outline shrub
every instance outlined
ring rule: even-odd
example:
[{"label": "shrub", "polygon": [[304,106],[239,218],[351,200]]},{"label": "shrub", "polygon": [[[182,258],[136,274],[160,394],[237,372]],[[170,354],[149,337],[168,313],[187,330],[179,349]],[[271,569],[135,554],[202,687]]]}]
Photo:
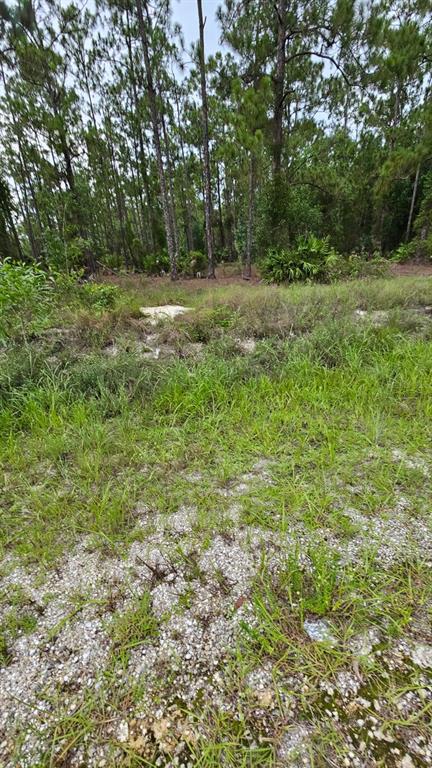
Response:
[{"label": "shrub", "polygon": [[401,243],[398,248],[393,251],[390,256],[391,261],[397,263],[403,263],[413,256],[413,243]]},{"label": "shrub", "polygon": [[54,287],[55,283],[53,276],[43,270],[36,264],[30,264],[15,262],[5,259],[0,265],[0,336],[7,337],[19,331],[25,335],[27,330],[40,322],[46,313],[48,299]]},{"label": "shrub", "polygon": [[428,237],[422,238],[420,237],[413,241],[413,254],[417,259],[422,260],[432,260],[432,233],[427,236]]},{"label": "shrub", "polygon": [[300,281],[308,279],[325,279],[328,270],[340,257],[330,245],[328,238],[319,238],[313,235],[298,237],[295,244],[291,249],[278,249],[272,248],[268,250],[266,256],[261,264],[261,272],[265,281],[279,283]]},{"label": "shrub", "polygon": [[176,329],[183,332],[189,341],[196,342],[208,343],[211,339],[218,338],[223,334],[223,330],[234,326],[238,317],[236,311],[225,305],[217,305],[210,308],[203,308],[193,313],[182,316],[176,325]]},{"label": "shrub", "polygon": [[206,272],[207,264],[207,259],[204,253],[200,251],[190,251],[179,259],[179,272],[188,277],[196,277],[198,273],[202,274]]},{"label": "shrub", "polygon": [[48,229],[43,236],[43,255],[45,263],[49,264],[56,271],[72,272],[75,270],[80,270],[86,262],[88,250],[94,250],[94,246],[90,241],[80,237],[65,238],[55,231]]},{"label": "shrub", "polygon": [[88,282],[82,284],[79,291],[79,296],[82,300],[84,305],[96,310],[97,311],[102,311],[114,307],[115,305],[118,294],[118,288],[114,285],[99,283]]},{"label": "shrub", "polygon": [[261,274],[266,281],[279,283],[312,280],[323,282],[332,282],[336,280],[354,278],[384,276],[388,270],[388,262],[378,255],[374,255],[370,260],[359,254],[352,254],[347,257],[340,255],[330,244],[328,238],[319,238],[313,235],[299,237],[293,247],[287,250],[270,249],[261,265]]},{"label": "shrub", "polygon": [[143,258],[143,269],[146,274],[151,275],[161,275],[170,271],[170,263],[167,251],[161,251],[160,253],[148,254]]},{"label": "shrub", "polygon": [[374,255],[369,259],[361,254],[353,253],[346,257],[339,255],[335,258],[328,260],[326,264],[325,275],[325,282],[332,282],[336,280],[347,279],[352,279],[370,277],[385,277],[389,270],[389,262],[378,254]]}]

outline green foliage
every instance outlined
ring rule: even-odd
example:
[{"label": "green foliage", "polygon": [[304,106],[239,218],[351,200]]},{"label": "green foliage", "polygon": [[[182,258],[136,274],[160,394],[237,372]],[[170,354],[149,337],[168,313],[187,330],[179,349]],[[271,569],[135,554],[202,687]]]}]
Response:
[{"label": "green foliage", "polygon": [[42,320],[47,309],[47,304],[54,287],[54,280],[52,276],[35,264],[26,264],[5,259],[0,265],[0,336],[7,337],[19,330],[24,333],[32,326],[36,326]]},{"label": "green foliage", "polygon": [[330,282],[341,279],[384,276],[388,270],[387,262],[376,254],[369,260],[365,255],[353,254],[345,257],[338,253],[330,246],[328,238],[319,238],[311,235],[298,237],[295,246],[290,249],[270,249],[260,265],[261,273],[266,282],[284,283],[312,280],[323,282]]},{"label": "green foliage", "polygon": [[290,554],[280,576],[280,584],[282,591],[286,593],[290,605],[295,607],[302,617],[308,612],[318,615],[325,615],[331,608],[336,586],[338,570],[338,557],[322,543],[311,547],[303,553],[303,562],[306,555],[311,567],[305,568],[297,550]]},{"label": "green foliage", "polygon": [[79,295],[82,300],[84,305],[92,308],[97,311],[103,311],[114,307],[119,293],[117,286],[104,283],[85,282],[81,285],[79,291]]},{"label": "green foliage", "polygon": [[273,282],[277,283],[290,282],[305,280],[310,277],[315,277],[318,272],[317,266],[297,258],[295,252],[286,250],[273,248],[268,250],[265,259],[263,259],[260,265],[260,270],[263,277],[267,282]]},{"label": "green foliage", "polygon": [[7,641],[4,632],[0,631],[0,667],[4,666],[8,663],[9,659],[9,655]]},{"label": "green foliage", "polygon": [[149,254],[145,255],[142,260],[142,267],[145,274],[158,276],[169,273],[170,267],[169,257],[167,251],[160,251],[162,252]]},{"label": "green foliage", "polygon": [[[196,277],[197,273],[205,274],[207,266],[207,259],[205,255],[202,251],[194,250],[195,251],[184,252],[179,255],[177,266],[179,274],[188,277]],[[152,276],[159,276],[169,273],[170,269],[169,257],[166,251],[160,251],[162,252],[145,255],[142,259],[142,268],[145,274]]]},{"label": "green foliage", "polygon": [[260,266],[263,277],[267,282],[274,282],[278,283],[302,281],[309,279],[323,280],[328,278],[328,272],[338,261],[338,255],[330,245],[328,238],[318,238],[311,234],[298,237],[294,247],[290,249],[269,249]]},{"label": "green foliage", "polygon": [[47,229],[44,233],[44,238],[43,249],[45,260],[53,269],[58,271],[73,272],[79,270],[85,262],[85,255],[88,249],[93,247],[90,241],[86,240],[81,237],[66,237],[56,230],[52,229]]},{"label": "green foliage", "polygon": [[404,263],[414,255],[413,251],[414,251],[412,243],[402,243],[392,252],[390,257],[392,262],[399,263]]},{"label": "green foliage", "polygon": [[155,638],[158,632],[158,622],[152,611],[152,601],[150,591],[145,591],[133,607],[117,618],[112,627],[111,632],[115,650],[124,653]]},{"label": "green foliage", "polygon": [[389,265],[388,261],[375,252],[370,258],[365,254],[353,253],[345,257],[339,254],[334,258],[327,261],[325,271],[326,275],[325,282],[331,282],[335,280],[346,279],[351,279],[371,277],[385,277],[389,271]]},{"label": "green foliage", "polygon": [[202,251],[190,251],[182,256],[179,260],[178,268],[182,275],[189,277],[196,277],[198,273],[202,275],[206,274],[207,264],[207,259],[205,255]]}]

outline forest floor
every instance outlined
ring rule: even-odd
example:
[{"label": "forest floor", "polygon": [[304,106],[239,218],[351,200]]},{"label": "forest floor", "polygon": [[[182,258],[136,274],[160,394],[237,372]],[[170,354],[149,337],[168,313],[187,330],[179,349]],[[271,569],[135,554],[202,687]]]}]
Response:
[{"label": "forest floor", "polygon": [[[432,276],[432,263],[409,261],[404,263],[391,263],[389,266],[389,277],[418,277],[422,276],[427,277]],[[217,266],[217,285],[234,285],[232,284],[244,285],[245,281],[242,276],[242,271],[238,264],[227,263]],[[126,285],[131,290],[136,283],[140,284],[142,277],[138,274],[132,274],[127,276],[106,275],[104,279],[108,282],[115,284]],[[206,282],[201,278],[185,278],[179,280],[179,284],[194,287],[199,291],[205,290]],[[261,279],[258,271],[253,265],[251,279],[247,282],[252,285],[261,284]],[[147,278],[146,284],[156,286],[161,285],[169,279],[166,277]]]},{"label": "forest floor", "polygon": [[391,270],[392,274],[396,276],[432,276],[432,264],[428,263],[406,262],[407,263],[396,264],[392,265]]},{"label": "forest floor", "polygon": [[[250,767],[267,766],[419,768],[432,765],[432,527],[430,505],[432,462],[432,280],[417,276],[287,288],[189,281],[180,285],[140,278],[122,279],[116,306],[103,312],[66,302],[39,331],[0,351],[1,573],[0,616],[0,764],[6,768],[132,768],[136,766]],[[154,324],[139,308],[166,304],[190,307],[186,314]]]}]

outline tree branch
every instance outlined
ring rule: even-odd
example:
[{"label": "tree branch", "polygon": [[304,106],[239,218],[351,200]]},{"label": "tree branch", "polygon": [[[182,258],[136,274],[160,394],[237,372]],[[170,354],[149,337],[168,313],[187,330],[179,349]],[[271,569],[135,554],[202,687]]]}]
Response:
[{"label": "tree branch", "polygon": [[351,87],[354,86],[343,69],[334,57],[328,54],[312,50],[308,50],[306,51],[301,51],[293,54],[286,59],[286,64],[295,59],[305,56],[316,56],[323,59],[329,60],[338,70],[342,75],[347,84]]}]

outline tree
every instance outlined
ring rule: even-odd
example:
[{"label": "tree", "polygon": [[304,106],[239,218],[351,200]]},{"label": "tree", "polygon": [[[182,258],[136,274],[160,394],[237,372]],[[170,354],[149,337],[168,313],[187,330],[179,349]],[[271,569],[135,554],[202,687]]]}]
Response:
[{"label": "tree", "polygon": [[[171,276],[173,280],[177,279],[177,255],[175,240],[172,203],[170,199],[162,154],[160,130],[160,116],[158,111],[156,91],[154,84],[150,55],[149,36],[151,32],[151,21],[146,0],[137,0],[137,12],[146,73],[146,87],[149,104],[153,134],[153,141],[156,158],[159,180],[162,206],[171,272]],[[144,19],[143,5],[146,13],[146,19]]]},{"label": "tree", "polygon": [[202,0],[197,0],[199,21],[199,59],[201,90],[202,109],[203,153],[204,199],[206,240],[208,265],[208,278],[215,278],[215,264],[213,252],[212,211],[211,177],[209,143],[208,109],[207,98],[204,35],[205,20],[203,19],[202,4]]}]

